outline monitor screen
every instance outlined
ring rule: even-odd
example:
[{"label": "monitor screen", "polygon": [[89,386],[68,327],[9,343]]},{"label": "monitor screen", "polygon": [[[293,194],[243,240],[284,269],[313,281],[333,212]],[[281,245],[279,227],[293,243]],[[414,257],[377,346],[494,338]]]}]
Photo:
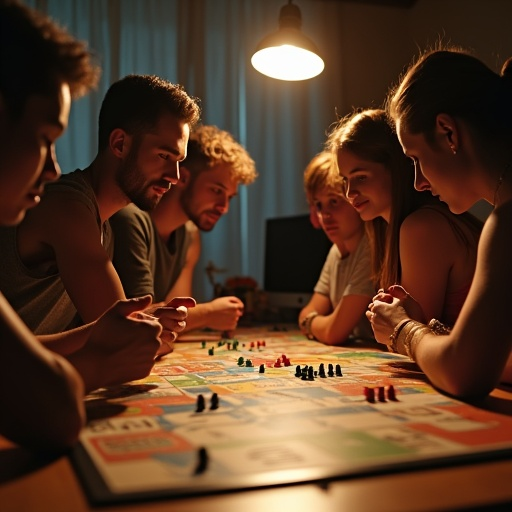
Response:
[{"label": "monitor screen", "polygon": [[311,223],[309,214],[288,217],[272,218],[266,220],[264,269],[264,286],[269,306],[281,308],[302,308],[309,302],[328,253],[332,245],[322,229],[315,229]]}]

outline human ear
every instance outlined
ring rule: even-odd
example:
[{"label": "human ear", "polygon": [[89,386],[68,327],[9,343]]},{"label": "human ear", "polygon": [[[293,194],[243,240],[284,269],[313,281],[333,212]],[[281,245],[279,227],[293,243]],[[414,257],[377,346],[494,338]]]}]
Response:
[{"label": "human ear", "polygon": [[109,146],[113,154],[121,159],[127,151],[128,136],[124,130],[117,128],[110,133],[109,140]]},{"label": "human ear", "polygon": [[457,125],[454,118],[452,116],[445,114],[438,114],[436,117],[436,134],[441,142],[441,144],[447,144],[450,149],[455,156],[459,147],[459,135]]}]

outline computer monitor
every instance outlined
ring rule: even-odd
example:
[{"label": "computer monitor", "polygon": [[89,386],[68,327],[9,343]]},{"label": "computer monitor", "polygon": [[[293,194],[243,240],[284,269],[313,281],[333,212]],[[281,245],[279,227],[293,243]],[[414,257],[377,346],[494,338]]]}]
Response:
[{"label": "computer monitor", "polygon": [[302,308],[309,302],[328,253],[332,245],[322,229],[315,229],[311,223],[309,213],[295,216],[266,219],[264,270],[264,288],[269,306],[275,308]]}]

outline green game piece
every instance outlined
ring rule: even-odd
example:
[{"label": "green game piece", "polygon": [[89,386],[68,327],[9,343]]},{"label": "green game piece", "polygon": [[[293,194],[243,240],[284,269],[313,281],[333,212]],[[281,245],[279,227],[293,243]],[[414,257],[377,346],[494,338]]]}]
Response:
[{"label": "green game piece", "polygon": [[236,363],[240,366],[242,366],[244,363],[244,359],[243,357],[239,357],[238,359],[238,363]]},{"label": "green game piece", "polygon": [[249,359],[247,359],[245,363],[246,367],[253,367],[253,364],[251,360]]},{"label": "green game piece", "polygon": [[208,351],[208,355],[214,355],[214,347],[211,347]]},{"label": "green game piece", "polygon": [[206,344],[205,340],[204,342],[203,340],[201,344],[202,348],[205,348]]}]

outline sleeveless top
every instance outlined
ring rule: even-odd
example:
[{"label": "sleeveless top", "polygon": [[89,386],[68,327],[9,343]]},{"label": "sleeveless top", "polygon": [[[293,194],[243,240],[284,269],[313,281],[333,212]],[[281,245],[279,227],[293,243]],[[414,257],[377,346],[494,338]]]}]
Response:
[{"label": "sleeveless top", "polygon": [[[49,269],[44,271],[27,268],[20,259],[17,247],[17,226],[0,227],[0,253],[2,264],[0,275],[0,289],[15,310],[34,334],[50,334],[57,333],[82,324],[76,309],[65,288],[58,271],[56,261],[49,265]],[[55,182],[46,185],[42,201],[48,200],[54,194],[65,192],[67,197],[85,204],[98,225],[98,233],[102,240],[102,244],[111,258],[113,250],[111,231],[107,221],[102,227],[97,202],[93,189],[84,178],[81,169],[71,173],[63,175]]]}]

